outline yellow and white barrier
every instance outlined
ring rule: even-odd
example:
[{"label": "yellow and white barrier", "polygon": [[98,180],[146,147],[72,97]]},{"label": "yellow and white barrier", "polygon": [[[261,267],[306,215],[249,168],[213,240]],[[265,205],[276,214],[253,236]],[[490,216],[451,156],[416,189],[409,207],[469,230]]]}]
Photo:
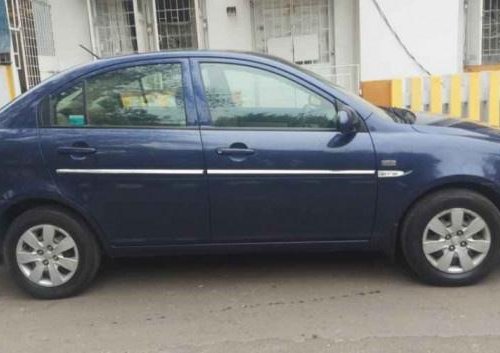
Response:
[{"label": "yellow and white barrier", "polygon": [[368,81],[361,84],[363,97],[378,105],[386,105],[410,109],[414,111],[424,111],[437,114],[447,114],[454,117],[468,118],[473,121],[480,121],[496,127],[500,127],[500,71],[484,71],[442,76],[415,77],[382,81]]}]

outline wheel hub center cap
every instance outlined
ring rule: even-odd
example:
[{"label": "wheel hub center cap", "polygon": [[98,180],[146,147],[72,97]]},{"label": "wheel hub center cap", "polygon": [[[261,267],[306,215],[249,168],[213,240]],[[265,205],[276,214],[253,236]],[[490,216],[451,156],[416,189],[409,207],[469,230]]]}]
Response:
[{"label": "wheel hub center cap", "polygon": [[461,241],[461,238],[458,236],[453,236],[451,239],[451,244],[454,245],[459,245]]}]

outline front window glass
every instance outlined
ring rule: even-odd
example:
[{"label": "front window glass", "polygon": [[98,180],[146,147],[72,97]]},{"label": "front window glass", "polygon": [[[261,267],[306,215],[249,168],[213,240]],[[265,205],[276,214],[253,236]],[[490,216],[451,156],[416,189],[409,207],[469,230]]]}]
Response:
[{"label": "front window glass", "polygon": [[329,101],[300,85],[284,77],[262,70],[241,65],[214,63],[202,63],[201,69],[205,92],[214,126],[223,127],[289,128],[314,128],[337,129],[337,106]]}]

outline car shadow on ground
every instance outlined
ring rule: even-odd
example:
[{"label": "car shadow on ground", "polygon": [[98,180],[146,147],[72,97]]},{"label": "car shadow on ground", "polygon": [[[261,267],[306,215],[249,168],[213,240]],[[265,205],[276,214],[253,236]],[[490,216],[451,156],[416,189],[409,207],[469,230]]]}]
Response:
[{"label": "car shadow on ground", "polygon": [[233,281],[238,283],[259,281],[288,280],[294,280],[330,278],[359,280],[368,279],[375,282],[377,278],[385,280],[392,277],[394,281],[415,282],[415,279],[403,264],[376,253],[359,252],[355,253],[346,252],[342,253],[276,253],[254,254],[217,255],[155,257],[151,258],[104,259],[103,265],[96,281],[96,287],[106,286],[110,283],[129,282],[140,281],[142,285],[164,281],[195,282],[229,283]]}]

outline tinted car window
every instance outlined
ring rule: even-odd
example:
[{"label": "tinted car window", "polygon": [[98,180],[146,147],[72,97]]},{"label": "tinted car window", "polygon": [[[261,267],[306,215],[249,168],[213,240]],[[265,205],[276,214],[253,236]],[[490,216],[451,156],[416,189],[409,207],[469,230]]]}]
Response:
[{"label": "tinted car window", "polygon": [[177,127],[186,125],[186,118],[184,102],[182,79],[182,69],[180,64],[160,64],[139,66],[112,71],[104,74],[95,76],[53,97],[53,124],[64,126],[166,126]]},{"label": "tinted car window", "polygon": [[53,110],[54,112],[54,121],[55,125],[74,125],[80,121],[85,125],[84,99],[83,88],[85,84],[81,83],[59,93],[53,98],[54,106]]},{"label": "tinted car window", "polygon": [[201,63],[201,69],[205,92],[211,115],[213,126],[228,127],[289,128],[318,128],[337,129],[337,109],[336,105],[304,87],[282,76],[263,70],[241,65],[216,63]]}]

